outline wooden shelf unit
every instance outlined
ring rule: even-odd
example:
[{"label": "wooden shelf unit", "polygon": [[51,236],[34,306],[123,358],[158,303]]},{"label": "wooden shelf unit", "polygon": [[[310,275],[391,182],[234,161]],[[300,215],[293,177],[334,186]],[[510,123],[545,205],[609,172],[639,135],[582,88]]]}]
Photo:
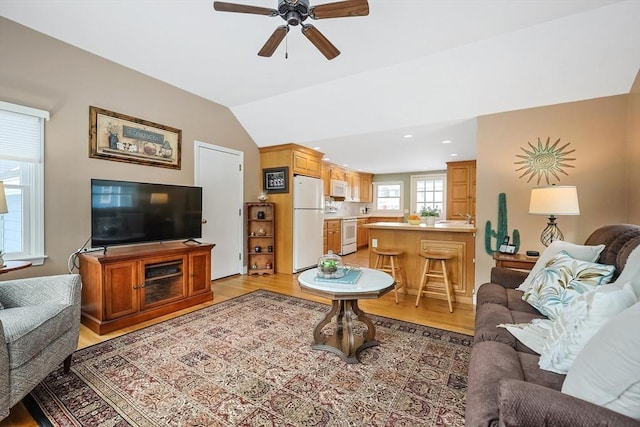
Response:
[{"label": "wooden shelf unit", "polygon": [[100,335],[214,299],[211,289],[211,254],[214,244],[157,243],[116,248],[109,248],[106,253],[100,252],[83,253],[79,255],[81,276],[83,284],[81,321],[85,326]]},{"label": "wooden shelf unit", "polygon": [[[247,271],[248,275],[252,275],[275,274],[275,205],[272,203],[245,203],[245,211],[247,242]],[[256,248],[261,249],[256,252]]]}]

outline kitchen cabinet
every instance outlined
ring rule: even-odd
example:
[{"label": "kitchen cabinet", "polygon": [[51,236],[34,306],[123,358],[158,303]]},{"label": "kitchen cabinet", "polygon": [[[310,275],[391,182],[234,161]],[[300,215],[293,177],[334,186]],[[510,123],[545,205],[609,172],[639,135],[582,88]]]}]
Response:
[{"label": "kitchen cabinet", "polygon": [[359,198],[360,202],[367,203],[373,203],[372,192],[372,175],[367,173],[360,173]]},{"label": "kitchen cabinet", "polygon": [[348,185],[348,195],[349,197],[345,200],[349,201],[360,202],[360,174],[355,172],[351,172],[353,173],[348,173],[347,179]]},{"label": "kitchen cabinet", "polygon": [[469,214],[475,219],[476,213],[476,160],[472,161],[447,162],[447,219],[461,219],[460,214],[464,215]]},{"label": "kitchen cabinet", "polygon": [[339,254],[342,248],[341,235],[341,219],[332,219],[330,220],[325,220],[324,225],[324,233],[323,240],[324,244],[323,251],[326,255],[330,249],[335,254]]},{"label": "kitchen cabinet", "polygon": [[330,194],[331,188],[330,182],[331,178],[331,170],[327,163],[323,161],[323,165],[321,173],[323,182],[324,196],[329,198]]},{"label": "kitchen cabinet", "polygon": [[346,181],[346,171],[343,169],[334,165],[333,164],[330,170],[330,179],[334,179],[342,181]]},{"label": "kitchen cabinet", "polygon": [[368,230],[364,226],[368,220],[367,218],[357,218],[357,248],[359,249],[368,246]]},{"label": "kitchen cabinet", "polygon": [[307,176],[321,178],[321,172],[322,156],[319,156],[315,153],[309,153],[297,150],[293,150],[293,173]]},{"label": "kitchen cabinet", "polygon": [[274,239],[275,233],[275,207],[273,203],[245,203],[245,213],[247,240],[247,252],[246,259],[247,261],[248,275],[253,275],[274,274],[275,258],[275,252],[276,248]]},{"label": "kitchen cabinet", "polygon": [[215,244],[188,245],[183,243],[164,243],[162,244],[139,245],[122,248],[110,248],[107,253],[99,252],[84,253],[79,255],[81,276],[83,284],[82,293],[82,309],[81,320],[83,324],[96,333],[103,334],[188,307],[213,300],[211,289],[211,251]]}]

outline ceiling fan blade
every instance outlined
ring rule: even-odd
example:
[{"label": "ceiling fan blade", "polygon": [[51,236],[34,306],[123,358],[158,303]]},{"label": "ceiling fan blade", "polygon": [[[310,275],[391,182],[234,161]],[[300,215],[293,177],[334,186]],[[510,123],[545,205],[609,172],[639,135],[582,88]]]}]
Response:
[{"label": "ceiling fan blade", "polygon": [[328,60],[332,60],[340,54],[340,51],[318,30],[314,26],[309,24],[302,25],[302,32],[316,47]]},{"label": "ceiling fan blade", "polygon": [[214,1],[214,9],[217,11],[228,12],[232,12],[254,14],[272,16],[277,16],[278,14],[277,10],[269,8],[239,4],[218,1]]},{"label": "ceiling fan blade", "polygon": [[312,19],[320,19],[344,17],[359,16],[367,16],[369,13],[369,6],[367,0],[346,0],[348,1],[343,1],[318,5],[310,8],[309,15]]},{"label": "ceiling fan blade", "polygon": [[258,53],[259,56],[267,57],[271,57],[288,32],[288,26],[279,26],[272,34],[262,48]]}]

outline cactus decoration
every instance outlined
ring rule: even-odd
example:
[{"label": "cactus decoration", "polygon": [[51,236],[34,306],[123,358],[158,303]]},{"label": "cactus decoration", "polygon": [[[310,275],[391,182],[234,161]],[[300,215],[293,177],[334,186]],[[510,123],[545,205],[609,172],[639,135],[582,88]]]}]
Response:
[{"label": "cactus decoration", "polygon": [[[485,250],[490,256],[493,252],[497,252],[504,239],[504,237],[508,235],[507,214],[506,194],[501,192],[498,197],[498,218],[497,229],[496,231],[492,230],[491,220],[487,220],[485,227]],[[518,252],[520,245],[520,237],[518,229],[514,229],[512,238],[510,244],[515,245],[515,252]],[[491,239],[496,238],[495,246],[493,249]]]}]

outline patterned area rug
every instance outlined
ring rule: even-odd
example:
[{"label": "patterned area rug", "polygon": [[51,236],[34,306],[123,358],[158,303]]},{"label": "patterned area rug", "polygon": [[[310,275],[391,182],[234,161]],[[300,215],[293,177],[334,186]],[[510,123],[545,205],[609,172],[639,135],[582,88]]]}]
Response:
[{"label": "patterned area rug", "polygon": [[[311,349],[313,328],[331,308],[327,305],[265,291],[256,291],[78,351],[74,355],[71,373],[64,375],[61,369],[48,376],[30,395],[53,426],[405,426],[463,426],[467,371],[472,337],[372,315],[380,345],[363,351],[358,364],[347,364],[333,353]],[[331,325],[327,325],[324,332],[331,333]],[[355,322],[363,333],[365,326]]]}]

